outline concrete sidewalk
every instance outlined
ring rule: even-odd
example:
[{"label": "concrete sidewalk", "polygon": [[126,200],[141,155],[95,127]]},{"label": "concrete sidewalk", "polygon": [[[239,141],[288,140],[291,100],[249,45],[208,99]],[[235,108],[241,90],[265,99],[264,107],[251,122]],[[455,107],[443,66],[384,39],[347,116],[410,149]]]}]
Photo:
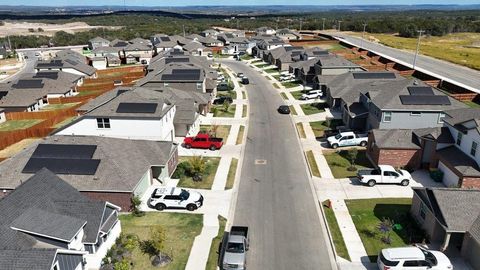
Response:
[{"label": "concrete sidewalk", "polygon": [[203,217],[203,227],[201,233],[195,237],[190,253],[185,270],[192,270],[205,269],[207,263],[210,250],[213,238],[217,236],[219,228],[219,224],[217,215],[212,214],[205,214]]}]

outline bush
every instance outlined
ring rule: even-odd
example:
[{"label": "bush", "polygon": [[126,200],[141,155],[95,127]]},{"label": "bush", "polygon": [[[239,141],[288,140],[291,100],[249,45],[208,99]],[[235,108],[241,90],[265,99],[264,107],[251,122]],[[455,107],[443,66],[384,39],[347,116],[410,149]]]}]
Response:
[{"label": "bush", "polygon": [[140,207],[141,203],[141,198],[139,196],[135,196],[131,198],[132,210],[132,212],[133,216],[138,217],[143,216],[145,213],[142,211],[141,211],[139,207]]},{"label": "bush", "polygon": [[188,175],[191,170],[190,162],[184,161],[177,165],[177,168],[172,176],[175,179],[179,179],[183,176]]},{"label": "bush", "polygon": [[430,177],[436,182],[442,182],[444,174],[441,170],[435,169],[430,171]]}]

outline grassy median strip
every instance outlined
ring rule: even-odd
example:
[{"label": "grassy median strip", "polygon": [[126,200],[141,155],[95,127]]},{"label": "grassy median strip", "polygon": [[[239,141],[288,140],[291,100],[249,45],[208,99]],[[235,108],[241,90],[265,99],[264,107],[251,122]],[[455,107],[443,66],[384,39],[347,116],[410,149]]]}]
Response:
[{"label": "grassy median strip", "polygon": [[239,129],[238,136],[237,134],[236,144],[238,145],[242,143],[243,142],[243,138],[244,134],[245,126],[241,125]]},{"label": "grassy median strip", "polygon": [[296,123],[297,132],[298,132],[300,138],[306,138],[306,136],[303,124],[300,122],[301,123]]},{"label": "grassy median strip", "polygon": [[[143,217],[135,217],[130,214],[119,216],[122,226],[122,233],[127,234],[133,234],[138,236],[140,240],[148,240],[150,236],[150,229],[159,225],[164,228],[166,237],[164,251],[168,255],[174,260],[171,263],[161,269],[169,270],[184,269],[187,263],[191,248],[195,237],[199,235],[202,229],[203,223],[203,214],[168,213],[148,212]],[[149,256],[141,252],[139,247],[135,247],[131,255],[135,269],[159,269],[152,265]]]},{"label": "grassy median strip", "polygon": [[212,239],[212,243],[210,249],[209,255],[207,263],[205,270],[215,270],[217,269],[218,259],[218,254],[219,246],[221,243],[225,231],[226,223],[227,220],[223,217],[219,215],[218,217],[219,223],[219,229],[218,233],[216,237]]},{"label": "grassy median strip", "polygon": [[287,93],[281,92],[280,94],[284,100],[288,100],[288,98],[286,94]]},{"label": "grassy median strip", "polygon": [[277,83],[273,83],[273,87],[277,89],[280,89],[280,87]]},{"label": "grassy median strip", "polygon": [[247,116],[248,113],[248,109],[247,105],[243,105],[242,114],[242,118],[248,117]]},{"label": "grassy median strip", "polygon": [[272,79],[268,76],[265,76],[266,79],[270,80]]},{"label": "grassy median strip", "polygon": [[247,95],[245,91],[242,91],[242,97],[243,99],[247,99]]},{"label": "grassy median strip", "polygon": [[344,239],[341,232],[336,218],[332,209],[324,205],[328,205],[328,201],[324,201],[322,204],[329,229],[335,248],[337,255],[341,257],[350,261],[350,257],[347,250]]},{"label": "grassy median strip", "polygon": [[320,177],[321,177],[319,169],[314,157],[313,151],[311,150],[305,152],[306,154],[307,160],[309,164],[309,167],[313,176]]},{"label": "grassy median strip", "polygon": [[232,159],[227,177],[227,181],[226,184],[225,189],[229,189],[233,188],[235,180],[236,172],[238,164],[238,159],[234,158],[232,158]]},{"label": "grassy median strip", "polygon": [[290,105],[289,107],[292,115],[297,115],[297,113],[293,105]]}]

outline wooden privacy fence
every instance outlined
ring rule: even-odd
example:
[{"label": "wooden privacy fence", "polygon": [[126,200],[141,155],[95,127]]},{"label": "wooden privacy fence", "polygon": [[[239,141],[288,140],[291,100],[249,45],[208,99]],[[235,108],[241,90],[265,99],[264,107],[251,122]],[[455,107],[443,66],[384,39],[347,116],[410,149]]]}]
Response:
[{"label": "wooden privacy fence", "polygon": [[100,76],[107,76],[111,74],[120,73],[127,73],[141,71],[143,72],[145,68],[143,67],[145,66],[131,66],[127,67],[124,67],[108,69],[101,70],[97,70],[97,75]]},{"label": "wooden privacy fence", "polygon": [[82,105],[83,104],[78,104],[76,105],[68,108],[57,110],[48,111],[28,112],[7,112],[5,115],[7,120],[16,120],[37,119],[47,119],[66,118],[74,116],[78,115],[77,114],[76,109]]},{"label": "wooden privacy fence", "polygon": [[16,130],[10,131],[6,131],[0,132],[0,150],[5,148],[11,145],[21,141],[24,139],[38,137],[44,137],[51,133],[51,132],[56,129],[52,127],[52,121],[46,120],[35,125],[25,129]]},{"label": "wooden privacy fence", "polygon": [[53,98],[48,98],[49,104],[64,104],[71,103],[86,102],[96,97],[101,93],[97,94],[88,95],[80,96],[63,97]]}]

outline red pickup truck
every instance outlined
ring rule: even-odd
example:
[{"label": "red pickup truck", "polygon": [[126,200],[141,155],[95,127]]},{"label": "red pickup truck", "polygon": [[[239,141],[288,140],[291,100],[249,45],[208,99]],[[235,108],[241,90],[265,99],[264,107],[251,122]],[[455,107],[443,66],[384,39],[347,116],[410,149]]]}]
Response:
[{"label": "red pickup truck", "polygon": [[198,136],[192,137],[187,137],[185,138],[183,143],[185,148],[189,149],[192,148],[198,148],[209,149],[213,151],[221,148],[223,144],[223,139],[221,138],[210,137],[210,135],[205,133],[200,133],[196,135]]}]

